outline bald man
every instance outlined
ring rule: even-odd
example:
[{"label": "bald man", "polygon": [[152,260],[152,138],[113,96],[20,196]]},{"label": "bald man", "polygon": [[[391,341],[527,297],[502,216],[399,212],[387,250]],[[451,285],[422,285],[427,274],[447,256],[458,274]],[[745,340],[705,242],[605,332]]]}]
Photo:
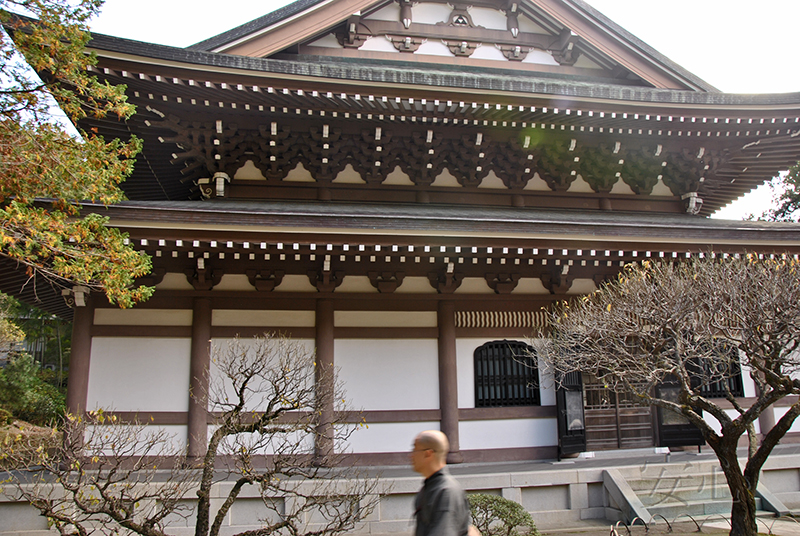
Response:
[{"label": "bald man", "polygon": [[463,490],[446,468],[446,457],[449,451],[449,442],[445,434],[437,430],[430,430],[420,433],[415,439],[411,459],[413,469],[425,478],[423,487],[417,495],[415,501],[416,531],[414,536],[467,536],[470,524],[469,507]]}]

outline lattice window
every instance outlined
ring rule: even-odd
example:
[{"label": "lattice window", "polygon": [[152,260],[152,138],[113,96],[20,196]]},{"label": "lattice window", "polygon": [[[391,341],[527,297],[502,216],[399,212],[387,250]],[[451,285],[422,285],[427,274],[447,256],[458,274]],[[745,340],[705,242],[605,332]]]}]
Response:
[{"label": "lattice window", "polygon": [[474,357],[475,379],[475,407],[527,406],[540,405],[539,379],[535,349],[522,342],[502,340],[487,343],[475,350]]},{"label": "lattice window", "polygon": [[[728,389],[735,398],[744,397],[744,390],[741,372],[741,367],[737,358],[733,355],[726,361],[718,361],[715,359],[705,361],[693,371],[696,379],[700,382],[699,389],[701,395],[707,398],[726,398],[726,392]],[[732,354],[737,350],[729,350]]]}]

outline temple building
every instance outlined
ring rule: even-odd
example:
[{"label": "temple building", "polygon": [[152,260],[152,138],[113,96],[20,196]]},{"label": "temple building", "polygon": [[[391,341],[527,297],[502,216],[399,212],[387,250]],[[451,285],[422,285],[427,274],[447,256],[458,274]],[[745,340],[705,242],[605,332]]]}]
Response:
[{"label": "temple building", "polygon": [[[128,200],[109,207],[85,205],[83,211],[105,214],[153,259],[153,298],[126,311],[77,288],[66,305],[59,290],[38,289],[38,297],[50,311],[75,319],[67,404],[74,413],[103,406],[128,419],[136,415],[176,434],[193,454],[201,453],[213,418],[199,393],[209,364],[209,342],[279,331],[316,348],[318,362],[336,366],[353,405],[361,409],[369,428],[355,432],[346,448],[363,464],[406,464],[411,438],[422,429],[441,428],[451,439],[451,462],[551,459],[568,452],[677,444],[692,440],[674,436],[653,412],[607,390],[590,377],[577,378],[570,398],[534,355],[524,367],[514,357],[528,349],[552,302],[591,292],[630,262],[752,252],[765,255],[800,254],[800,228],[790,224],[712,220],[707,216],[800,160],[800,94],[744,95],[722,93],[640,41],[581,0],[482,0],[469,2],[426,0],[301,0],[185,49],[96,34],[90,44],[99,80],[124,85],[137,113],[128,120],[86,118],[79,126],[110,138],[136,135],[145,142],[132,176],[122,185]],[[753,385],[746,376],[735,388],[743,399],[754,396]],[[20,289],[17,272],[6,271],[2,290]]]}]

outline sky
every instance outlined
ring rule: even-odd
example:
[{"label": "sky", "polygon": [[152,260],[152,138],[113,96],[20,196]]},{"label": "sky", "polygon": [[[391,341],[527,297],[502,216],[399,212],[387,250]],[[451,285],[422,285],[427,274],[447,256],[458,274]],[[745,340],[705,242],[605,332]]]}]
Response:
[{"label": "sky", "polygon": [[[664,55],[722,91],[730,93],[777,93],[800,92],[800,64],[797,53],[797,22],[800,18],[800,0],[682,0],[585,0],[597,10]],[[106,0],[102,13],[90,26],[94,32],[167,45],[184,47],[213,36],[288,4],[289,0],[226,0],[222,1],[193,0]],[[714,216],[729,219],[739,219],[750,213],[759,214],[769,206],[772,195],[770,188],[765,186],[731,204]]]}]

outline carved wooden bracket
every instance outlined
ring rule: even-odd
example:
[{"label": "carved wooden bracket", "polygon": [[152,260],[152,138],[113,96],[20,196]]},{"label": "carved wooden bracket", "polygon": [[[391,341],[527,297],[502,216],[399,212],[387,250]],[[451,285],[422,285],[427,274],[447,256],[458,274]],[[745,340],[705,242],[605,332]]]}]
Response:
[{"label": "carved wooden bracket", "polygon": [[162,267],[158,267],[151,270],[150,274],[136,279],[135,281],[135,285],[154,286],[162,282],[164,277],[166,273],[166,269]]},{"label": "carved wooden bracket", "polygon": [[570,276],[559,272],[543,272],[540,277],[544,287],[548,289],[551,294],[565,294],[570,288],[574,279],[574,276]]},{"label": "carved wooden bracket", "polygon": [[506,58],[511,61],[520,61],[524,60],[528,53],[530,52],[531,48],[529,47],[517,45],[496,45],[501,51]]},{"label": "carved wooden bracket", "polygon": [[369,29],[365,27],[363,29],[366,33],[362,32],[360,16],[358,15],[352,15],[345,23],[344,31],[336,32],[335,36],[340,44],[346,48],[358,48],[369,38],[370,34]]},{"label": "carved wooden bracket", "polygon": [[271,291],[280,284],[284,276],[284,272],[280,270],[263,270],[259,271],[253,270],[247,270],[246,274],[251,285],[255,287],[257,291],[263,291],[267,292]]},{"label": "carved wooden bracket", "polygon": [[387,35],[387,38],[399,52],[412,53],[416,52],[419,48],[426,40],[424,38],[404,36],[392,35]]},{"label": "carved wooden bracket", "polygon": [[471,56],[480,44],[480,43],[472,41],[455,41],[447,40],[443,42],[454,55],[460,57],[467,57]]},{"label": "carved wooden bracket", "polygon": [[663,181],[676,196],[699,191],[703,182],[708,178],[716,174],[717,170],[727,163],[730,157],[728,149],[720,150],[710,150],[702,147],[696,152],[684,148],[680,151],[668,154],[666,160],[667,164],[663,169]]},{"label": "carved wooden bracket", "polygon": [[658,181],[658,177],[662,174],[662,155],[663,149],[661,145],[654,146],[643,146],[636,150],[625,151],[621,173],[623,181],[630,186],[634,193],[642,195],[649,195]]},{"label": "carved wooden bracket", "polygon": [[624,160],[620,154],[620,146],[610,147],[601,143],[598,147],[582,147],[579,151],[575,151],[580,160],[576,164],[577,170],[594,191],[600,193],[609,193],[621,175],[621,171]]},{"label": "carved wooden bracket", "polygon": [[616,279],[616,274],[605,273],[607,274],[595,274],[592,278],[595,284],[598,288],[604,284],[612,282]]},{"label": "carved wooden bracket", "polygon": [[485,279],[490,288],[497,294],[510,294],[516,287],[520,278],[520,274],[500,273],[485,273]]},{"label": "carved wooden bracket", "polygon": [[342,283],[345,276],[345,271],[319,270],[321,271],[309,271],[308,275],[311,285],[315,287],[320,292],[332,292]]},{"label": "carved wooden bracket", "polygon": [[368,275],[370,282],[380,293],[392,293],[401,285],[405,275],[405,272],[369,272]]},{"label": "carved wooden bracket", "polygon": [[432,271],[428,276],[430,284],[441,294],[452,294],[460,285],[465,274],[459,273],[446,273],[440,274]]},{"label": "carved wooden bracket", "polygon": [[184,271],[188,281],[197,291],[205,291],[210,290],[220,282],[224,272],[221,270],[214,270],[203,268],[196,269],[189,269]]},{"label": "carved wooden bracket", "polygon": [[552,53],[553,57],[560,65],[571,66],[575,64],[580,56],[580,52],[575,46],[578,41],[578,37],[572,35],[571,29],[565,28],[561,33],[558,38],[549,48]]}]

